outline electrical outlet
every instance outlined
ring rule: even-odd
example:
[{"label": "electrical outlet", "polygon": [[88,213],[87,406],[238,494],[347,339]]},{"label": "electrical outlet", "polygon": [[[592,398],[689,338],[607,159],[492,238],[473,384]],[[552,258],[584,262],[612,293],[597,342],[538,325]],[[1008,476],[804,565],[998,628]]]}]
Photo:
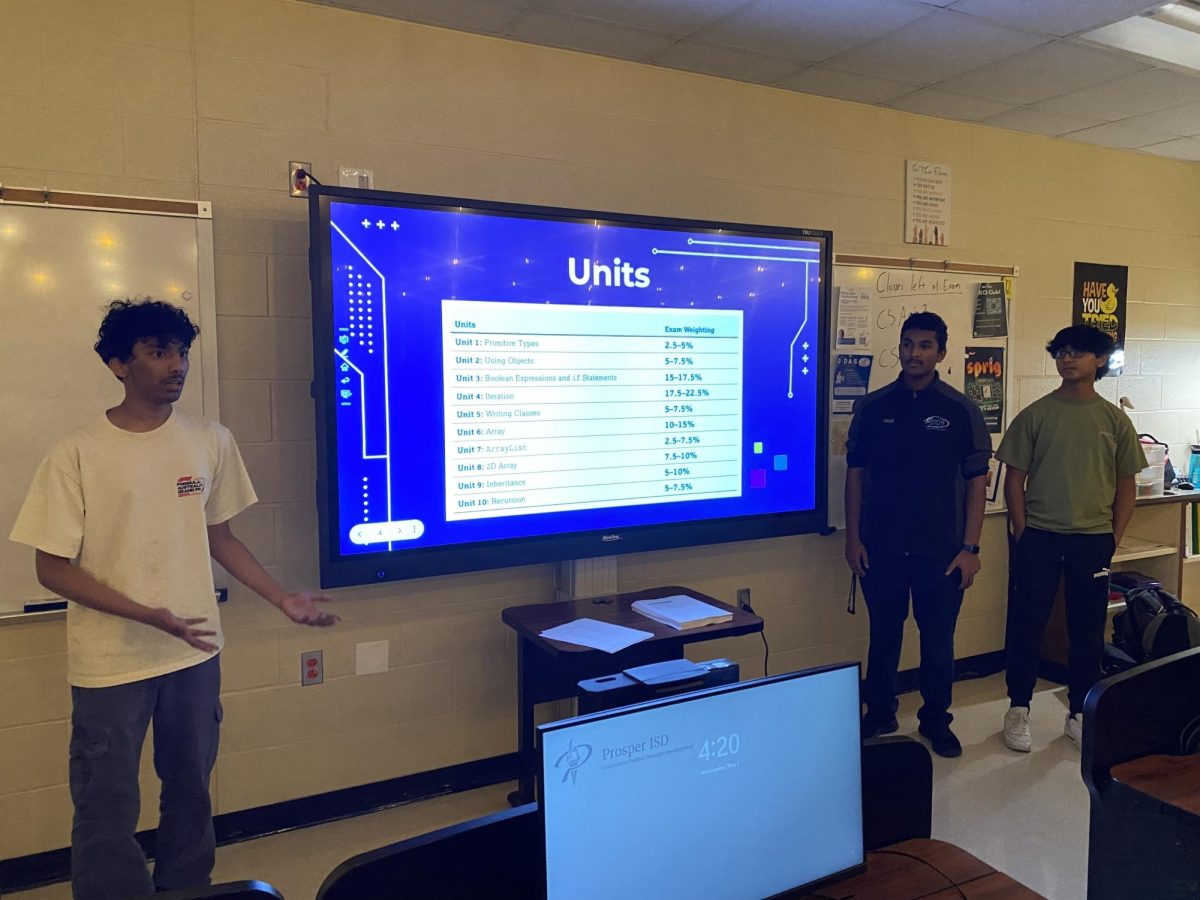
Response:
[{"label": "electrical outlet", "polygon": [[301,682],[303,686],[319,684],[323,683],[323,651],[318,650],[301,653]]},{"label": "electrical outlet", "polygon": [[307,197],[310,184],[310,176],[312,169],[311,163],[299,161],[289,161],[288,165],[289,179],[289,193],[291,197]]},{"label": "electrical outlet", "polygon": [[750,604],[751,592],[749,588],[742,588],[737,591],[737,605],[739,609],[746,609]]}]

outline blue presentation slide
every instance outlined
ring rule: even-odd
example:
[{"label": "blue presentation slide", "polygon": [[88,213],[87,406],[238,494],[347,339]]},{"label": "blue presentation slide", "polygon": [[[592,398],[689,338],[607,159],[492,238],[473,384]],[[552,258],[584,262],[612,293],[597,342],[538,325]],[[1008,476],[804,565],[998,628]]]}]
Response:
[{"label": "blue presentation slide", "polygon": [[339,548],[342,555],[674,522],[815,509],[820,245],[818,241],[469,210],[330,201],[330,224]]},{"label": "blue presentation slide", "polygon": [[847,667],[542,732],[548,899],[553,900],[688,897],[758,900],[856,866],[863,862],[857,667]]}]

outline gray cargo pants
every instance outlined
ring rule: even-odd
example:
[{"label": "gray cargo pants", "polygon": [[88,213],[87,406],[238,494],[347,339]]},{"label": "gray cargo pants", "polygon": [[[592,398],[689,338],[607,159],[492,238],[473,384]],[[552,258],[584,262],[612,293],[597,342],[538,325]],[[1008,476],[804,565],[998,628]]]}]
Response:
[{"label": "gray cargo pants", "polygon": [[[219,658],[215,656],[205,662],[161,676],[104,688],[71,688],[73,704],[69,770],[70,789],[74,807],[71,854],[72,884],[74,900],[108,900],[139,897],[160,890],[208,884],[216,857],[208,779],[217,756],[219,724],[221,719]],[[139,763],[149,722],[154,721],[154,766],[161,783],[155,866],[152,880],[135,833],[140,810]]]}]

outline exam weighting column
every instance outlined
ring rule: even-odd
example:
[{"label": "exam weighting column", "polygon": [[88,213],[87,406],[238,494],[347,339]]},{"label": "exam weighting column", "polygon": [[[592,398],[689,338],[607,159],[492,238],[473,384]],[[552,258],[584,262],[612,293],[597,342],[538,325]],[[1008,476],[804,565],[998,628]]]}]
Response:
[{"label": "exam weighting column", "polygon": [[657,309],[446,300],[442,303],[443,361],[447,520],[454,521],[537,513],[741,496],[742,488],[743,313],[739,310]]}]

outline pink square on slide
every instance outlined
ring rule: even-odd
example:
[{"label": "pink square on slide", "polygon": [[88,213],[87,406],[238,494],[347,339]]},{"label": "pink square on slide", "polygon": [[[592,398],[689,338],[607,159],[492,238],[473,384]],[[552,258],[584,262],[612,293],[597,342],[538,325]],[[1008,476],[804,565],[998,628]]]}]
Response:
[{"label": "pink square on slide", "polygon": [[750,488],[765,488],[767,472],[766,469],[760,468],[750,469]]}]

